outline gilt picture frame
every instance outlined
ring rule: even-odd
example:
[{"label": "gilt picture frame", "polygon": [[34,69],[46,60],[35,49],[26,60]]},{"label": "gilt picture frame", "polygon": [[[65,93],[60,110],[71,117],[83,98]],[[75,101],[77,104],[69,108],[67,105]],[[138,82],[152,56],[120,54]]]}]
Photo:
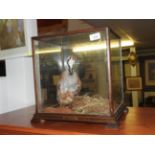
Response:
[{"label": "gilt picture frame", "polygon": [[133,76],[129,77],[126,77],[126,89],[129,91],[133,91],[142,90],[142,78],[139,76]]}]

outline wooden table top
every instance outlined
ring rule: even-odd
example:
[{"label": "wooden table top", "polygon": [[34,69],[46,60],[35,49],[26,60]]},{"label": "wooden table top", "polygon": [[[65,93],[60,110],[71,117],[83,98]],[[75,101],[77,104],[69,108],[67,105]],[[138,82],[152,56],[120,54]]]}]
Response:
[{"label": "wooden table top", "polygon": [[107,135],[136,134],[155,134],[155,108],[129,108],[129,112],[121,117],[120,122],[118,128],[109,128],[107,127],[103,124],[87,123],[67,122],[47,121],[43,123],[31,123],[31,120],[34,113],[34,106],[22,109],[0,115],[0,134],[52,134],[59,135],[90,134],[98,134]]}]

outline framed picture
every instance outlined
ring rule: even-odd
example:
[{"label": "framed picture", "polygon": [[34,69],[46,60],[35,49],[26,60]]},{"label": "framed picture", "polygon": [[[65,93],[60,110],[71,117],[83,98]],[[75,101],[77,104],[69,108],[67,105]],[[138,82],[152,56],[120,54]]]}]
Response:
[{"label": "framed picture", "polygon": [[136,90],[134,91],[138,90],[142,90],[142,78],[137,76],[133,77],[126,77],[126,89],[130,91],[133,91]]},{"label": "framed picture", "polygon": [[31,37],[37,35],[37,23],[36,19],[0,19],[0,60],[8,58],[11,58],[25,56],[31,56],[31,50],[32,52],[31,43]]},{"label": "framed picture", "polygon": [[14,48],[25,46],[25,39],[24,24],[24,20],[22,19],[1,19],[0,22],[0,49],[3,50]]},{"label": "framed picture", "polygon": [[155,59],[153,60],[145,60],[145,85],[148,86],[155,86]]}]

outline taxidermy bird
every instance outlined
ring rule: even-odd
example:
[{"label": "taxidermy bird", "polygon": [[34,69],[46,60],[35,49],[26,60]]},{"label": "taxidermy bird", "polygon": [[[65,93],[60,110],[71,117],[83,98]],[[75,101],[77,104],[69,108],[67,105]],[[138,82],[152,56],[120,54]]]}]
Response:
[{"label": "taxidermy bird", "polygon": [[80,79],[78,75],[73,67],[76,61],[74,56],[69,56],[67,59],[67,69],[62,73],[59,83],[58,81],[57,92],[57,98],[58,102],[62,107],[67,106],[71,106],[72,102],[74,101],[74,97],[79,94],[79,93],[81,89],[81,83]]}]

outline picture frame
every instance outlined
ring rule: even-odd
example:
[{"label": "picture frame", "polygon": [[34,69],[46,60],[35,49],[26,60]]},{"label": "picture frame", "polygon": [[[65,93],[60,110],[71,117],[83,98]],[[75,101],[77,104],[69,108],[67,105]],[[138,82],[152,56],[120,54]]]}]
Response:
[{"label": "picture frame", "polygon": [[151,59],[149,60],[145,60],[144,66],[145,64],[145,86],[155,86],[155,59]]},{"label": "picture frame", "polygon": [[32,55],[31,38],[32,36],[36,36],[37,34],[37,23],[36,19],[22,19],[23,21],[24,30],[22,31],[24,31],[24,35],[25,41],[23,45],[21,46],[15,46],[11,48],[7,48],[3,49],[0,48],[0,60],[6,59],[9,58],[14,58],[26,56],[30,56]]},{"label": "picture frame", "polygon": [[24,20],[22,19],[0,19],[0,49],[2,50],[6,50],[14,48],[22,47],[25,46],[25,35],[24,24]]},{"label": "picture frame", "polygon": [[130,77],[126,77],[126,89],[129,91],[133,91],[142,90],[142,78],[139,76],[134,76]]}]

